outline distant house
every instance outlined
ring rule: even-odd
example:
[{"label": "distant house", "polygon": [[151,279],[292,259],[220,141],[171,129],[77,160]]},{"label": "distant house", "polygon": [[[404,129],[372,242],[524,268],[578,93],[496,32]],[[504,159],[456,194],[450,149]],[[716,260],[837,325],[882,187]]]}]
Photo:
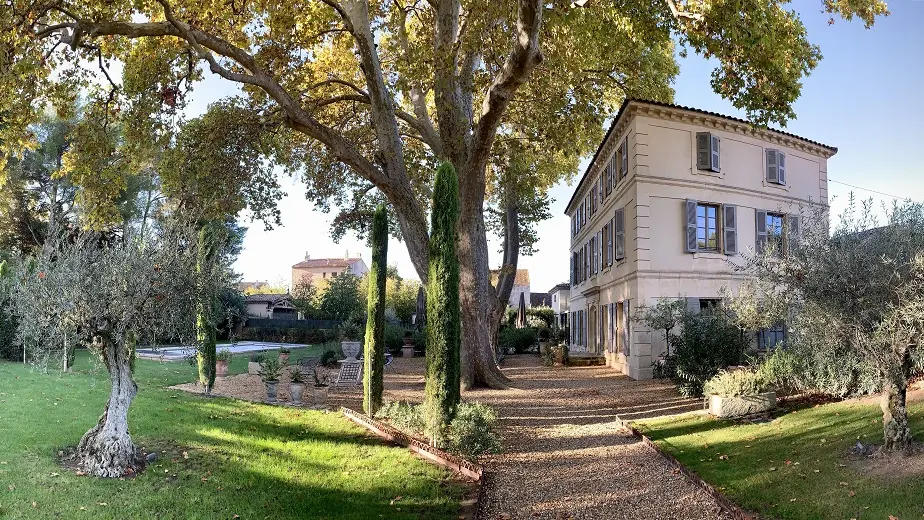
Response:
[{"label": "distant house", "polygon": [[344,258],[320,258],[312,259],[307,253],[304,260],[292,266],[292,289],[304,278],[309,276],[316,282],[331,279],[336,277],[348,270],[354,275],[362,278],[368,272],[368,268],[362,258],[345,256]]},{"label": "distant house", "polygon": [[557,317],[557,328],[563,328],[568,325],[568,318],[570,291],[570,283],[566,282],[557,285],[548,291],[551,296],[551,306]]},{"label": "distant house", "polygon": [[261,293],[269,287],[269,283],[265,281],[255,281],[253,282],[239,282],[236,284],[237,290],[243,293],[249,292],[254,294]]},{"label": "distant house", "polygon": [[298,312],[291,300],[291,296],[287,294],[256,294],[247,296],[245,299],[248,317],[254,318],[275,319],[298,319]]},{"label": "distant house", "polygon": [[[517,269],[514,284],[508,300],[508,306],[515,308],[519,306],[520,294],[524,295],[526,306],[531,307],[530,278],[528,269]],[[492,283],[496,285],[499,271],[495,270],[491,272],[492,279]]]}]

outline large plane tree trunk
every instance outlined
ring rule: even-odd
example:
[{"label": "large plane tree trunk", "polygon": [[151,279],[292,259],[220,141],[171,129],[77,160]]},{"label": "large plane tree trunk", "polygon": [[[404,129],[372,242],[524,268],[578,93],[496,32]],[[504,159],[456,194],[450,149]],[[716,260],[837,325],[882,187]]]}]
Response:
[{"label": "large plane tree trunk", "polygon": [[111,393],[103,414],[96,425],[85,434],[77,447],[75,455],[78,466],[89,475],[112,478],[136,472],[140,469],[140,458],[130,436],[128,426],[128,413],[130,405],[137,392],[137,386],[132,377],[131,361],[132,355],[129,347],[114,344],[109,340],[103,340],[103,358],[111,379]]}]

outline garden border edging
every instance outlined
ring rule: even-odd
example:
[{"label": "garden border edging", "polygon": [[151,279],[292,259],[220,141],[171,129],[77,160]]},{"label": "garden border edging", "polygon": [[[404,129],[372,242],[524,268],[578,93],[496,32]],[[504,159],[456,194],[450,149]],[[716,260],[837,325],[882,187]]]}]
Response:
[{"label": "garden border edging", "polygon": [[733,502],[713,486],[705,481],[695,473],[684,466],[680,461],[670,454],[664,451],[653,442],[650,438],[643,434],[628,421],[620,419],[622,426],[628,430],[644,444],[654,451],[664,459],[698,487],[715,499],[721,509],[727,513],[736,520],[756,520],[759,518],[757,514],[747,512]]},{"label": "garden border edging", "polygon": [[389,425],[348,408],[342,406],[340,411],[348,419],[368,430],[384,440],[406,447],[412,452],[432,464],[440,465],[468,478],[476,484],[474,498],[463,504],[463,517],[474,519],[478,517],[480,510],[480,503],[482,498],[485,478],[483,466],[466,460],[434,447],[399,430]]}]

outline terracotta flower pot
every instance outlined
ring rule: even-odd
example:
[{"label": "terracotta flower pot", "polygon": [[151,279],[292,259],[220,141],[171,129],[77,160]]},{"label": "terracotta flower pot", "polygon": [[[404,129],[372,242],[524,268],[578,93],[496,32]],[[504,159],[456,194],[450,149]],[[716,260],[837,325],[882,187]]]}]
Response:
[{"label": "terracotta flower pot", "polygon": [[216,360],[216,377],[223,377],[227,376],[228,370],[228,362],[224,360]]},{"label": "terracotta flower pot", "polygon": [[259,374],[261,367],[260,363],[254,362],[248,362],[248,374],[253,375],[259,375]]},{"label": "terracotta flower pot", "polygon": [[289,360],[290,354],[288,353],[280,353],[279,356],[279,362],[284,365],[287,365]]}]

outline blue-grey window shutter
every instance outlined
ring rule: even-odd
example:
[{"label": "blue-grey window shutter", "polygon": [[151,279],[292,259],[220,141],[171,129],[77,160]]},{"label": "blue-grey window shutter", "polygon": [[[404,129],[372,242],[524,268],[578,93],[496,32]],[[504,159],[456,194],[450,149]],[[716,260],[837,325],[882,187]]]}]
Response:
[{"label": "blue-grey window shutter", "polygon": [[778,180],[779,184],[786,185],[785,168],[785,154],[781,152],[777,152],[778,174]]},{"label": "blue-grey window shutter", "polygon": [[622,329],[623,349],[623,353],[628,357],[630,354],[630,300],[626,299],[623,303]]},{"label": "blue-grey window shutter", "polygon": [[616,251],[615,256],[616,260],[622,260],[625,256],[625,227],[624,208],[620,208],[616,210],[614,218],[615,222],[615,247]]},{"label": "blue-grey window shutter", "polygon": [[766,154],[766,165],[767,169],[766,174],[766,182],[779,183],[779,175],[778,152],[774,150],[767,149]]},{"label": "blue-grey window shutter", "polygon": [[732,205],[723,205],[723,244],[724,254],[731,255],[737,254],[737,229],[736,206]]},{"label": "blue-grey window shutter", "polygon": [[767,233],[767,212],[762,210],[756,210],[756,239],[755,246],[758,253],[762,253],[766,247],[768,238]]},{"label": "blue-grey window shutter", "polygon": [[720,138],[715,135],[711,135],[711,170],[715,172],[720,172]]},{"label": "blue-grey window shutter", "polygon": [[787,234],[788,232],[787,241],[789,247],[797,246],[800,240],[801,234],[801,216],[797,214],[791,214],[786,217],[788,227]]},{"label": "blue-grey window shutter", "polygon": [[628,137],[625,137],[622,144],[621,149],[622,150],[621,154],[620,175],[620,179],[625,178],[628,172]]},{"label": "blue-grey window shutter", "polygon": [[685,203],[685,252],[696,252],[698,248],[697,247],[697,200],[687,199]]},{"label": "blue-grey window shutter", "polygon": [[710,151],[711,140],[710,133],[706,132],[699,132],[696,134],[697,158],[697,169],[702,170],[711,170],[711,149]]}]

